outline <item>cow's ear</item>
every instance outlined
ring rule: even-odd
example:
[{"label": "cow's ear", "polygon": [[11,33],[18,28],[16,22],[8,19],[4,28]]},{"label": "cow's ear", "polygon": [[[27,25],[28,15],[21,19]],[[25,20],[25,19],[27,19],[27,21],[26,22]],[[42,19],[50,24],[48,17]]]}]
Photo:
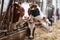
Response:
[{"label": "cow's ear", "polygon": [[31,3],[28,5],[31,6],[33,4]]}]

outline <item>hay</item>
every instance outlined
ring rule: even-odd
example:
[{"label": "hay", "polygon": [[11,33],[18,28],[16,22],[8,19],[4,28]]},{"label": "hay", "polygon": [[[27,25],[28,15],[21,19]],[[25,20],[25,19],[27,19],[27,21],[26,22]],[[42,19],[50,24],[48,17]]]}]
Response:
[{"label": "hay", "polygon": [[45,31],[41,28],[36,28],[34,35],[34,39],[32,40],[57,40],[57,36],[55,32],[54,32],[51,34],[50,35],[47,31],[46,33],[46,29]]},{"label": "hay", "polygon": [[48,33],[47,31],[48,30],[42,27],[41,29],[41,27],[37,27],[35,30],[34,35],[34,39],[32,40],[60,40],[60,31],[58,31],[58,26],[56,25],[60,25],[60,21],[56,21],[58,22],[53,23],[52,28],[53,28],[52,33]]}]

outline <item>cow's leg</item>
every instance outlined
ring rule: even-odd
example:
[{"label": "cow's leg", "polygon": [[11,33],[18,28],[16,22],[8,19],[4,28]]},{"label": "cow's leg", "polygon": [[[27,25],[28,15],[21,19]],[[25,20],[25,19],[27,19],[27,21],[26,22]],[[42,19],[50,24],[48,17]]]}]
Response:
[{"label": "cow's leg", "polygon": [[30,38],[33,38],[33,33],[35,26],[34,24],[29,24],[30,34]]},{"label": "cow's leg", "polygon": [[50,32],[52,31],[52,27],[47,24],[49,23],[43,22],[42,25],[44,27]]},{"label": "cow's leg", "polygon": [[17,30],[16,23],[12,24],[12,29],[13,31]]},{"label": "cow's leg", "polygon": [[33,29],[30,29],[30,38],[34,38],[33,37],[32,33],[33,35]]}]

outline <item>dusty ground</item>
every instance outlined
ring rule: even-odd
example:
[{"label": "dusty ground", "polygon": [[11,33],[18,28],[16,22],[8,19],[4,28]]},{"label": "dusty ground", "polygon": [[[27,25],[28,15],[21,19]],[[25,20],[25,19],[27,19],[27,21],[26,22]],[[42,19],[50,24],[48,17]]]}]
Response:
[{"label": "dusty ground", "polygon": [[[37,28],[35,29],[34,38],[33,40],[60,40],[60,28],[59,30],[60,26],[60,20],[58,20],[55,24],[54,22],[52,27],[53,29],[51,33],[47,32],[46,29],[42,28]],[[30,39],[26,39],[24,40],[28,40]]]}]

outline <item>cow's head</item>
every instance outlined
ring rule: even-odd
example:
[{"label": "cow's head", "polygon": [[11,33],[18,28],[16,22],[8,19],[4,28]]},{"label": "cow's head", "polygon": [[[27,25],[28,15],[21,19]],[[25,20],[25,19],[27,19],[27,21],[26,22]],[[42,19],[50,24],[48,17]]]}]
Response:
[{"label": "cow's head", "polygon": [[28,10],[30,6],[28,5],[30,4],[25,2],[20,5],[23,7],[24,11],[24,16],[22,18],[26,20],[27,19],[29,18]]},{"label": "cow's head", "polygon": [[22,6],[24,10],[24,14],[23,19],[30,19],[30,8],[31,10],[35,10],[36,7],[37,9],[37,5],[30,3],[25,2],[20,5]]},{"label": "cow's head", "polygon": [[25,2],[24,3],[18,4],[19,3],[14,3],[14,14],[13,12],[14,17],[13,20],[16,20],[14,19],[18,20],[19,16],[24,20],[25,20],[29,19],[29,15],[30,16],[28,11],[30,7],[30,4]]},{"label": "cow's head", "polygon": [[17,22],[19,19],[19,17],[23,17],[24,15],[24,10],[21,6],[20,4],[16,3],[14,3],[12,7],[13,9],[13,23]]}]

